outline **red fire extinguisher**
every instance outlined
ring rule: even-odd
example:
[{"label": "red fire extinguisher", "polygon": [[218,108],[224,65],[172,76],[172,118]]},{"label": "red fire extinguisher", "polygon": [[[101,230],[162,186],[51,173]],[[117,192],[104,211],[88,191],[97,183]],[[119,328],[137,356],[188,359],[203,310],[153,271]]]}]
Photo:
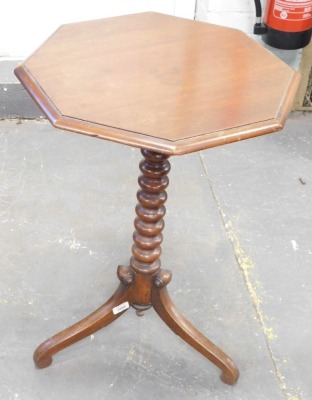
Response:
[{"label": "red fire extinguisher", "polygon": [[257,18],[254,30],[254,33],[261,34],[264,42],[273,47],[289,50],[302,48],[310,43],[312,32],[312,0],[267,0],[266,9],[263,24],[261,20],[262,13],[260,0],[255,0]]}]

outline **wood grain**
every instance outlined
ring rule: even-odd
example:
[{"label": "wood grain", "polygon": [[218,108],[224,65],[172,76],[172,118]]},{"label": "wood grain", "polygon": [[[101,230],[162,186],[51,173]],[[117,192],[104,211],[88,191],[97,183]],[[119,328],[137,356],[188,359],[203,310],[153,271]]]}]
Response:
[{"label": "wood grain", "polygon": [[132,15],[65,25],[61,27],[21,66],[17,68],[16,74],[23,84],[56,127],[170,154],[182,154],[226,143],[280,130],[290,109],[300,77],[289,67],[240,31],[155,13],[144,13]]},{"label": "wood grain", "polygon": [[34,356],[37,367],[44,368],[51,364],[53,355],[114,321],[120,314],[114,315],[113,308],[127,301],[140,315],[152,306],[170,329],[221,369],[224,383],[235,384],[239,375],[238,369],[232,360],[185,319],[172,302],[166,288],[171,279],[171,271],[161,269],[160,260],[166,201],[170,167],[168,157],[173,154],[182,154],[282,130],[299,82],[299,75],[240,31],[154,13],[146,13],[61,26],[15,73],[32,97],[45,113],[53,125],[67,130],[142,148],[143,159],[140,164],[139,190],[137,196],[134,242],[129,266],[119,266],[117,274],[121,282],[116,292],[104,305],[84,319],[42,343],[37,349]]}]

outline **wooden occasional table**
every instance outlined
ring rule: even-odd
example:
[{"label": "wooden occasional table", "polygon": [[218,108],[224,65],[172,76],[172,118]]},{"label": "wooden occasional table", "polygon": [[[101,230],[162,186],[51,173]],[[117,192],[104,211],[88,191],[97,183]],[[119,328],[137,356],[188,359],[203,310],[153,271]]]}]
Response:
[{"label": "wooden occasional table", "polygon": [[133,238],[132,257],[128,266],[119,266],[117,272],[120,284],[113,296],[91,315],[42,343],[35,352],[34,359],[37,366],[42,369],[52,363],[52,355],[109,324],[119,317],[131,306],[140,314],[152,306],[165,323],[178,335],[222,370],[221,379],[228,384],[235,384],[239,375],[238,369],[232,360],[185,319],[172,302],[167,291],[167,286],[171,279],[171,272],[161,268],[160,259],[167,186],[170,167],[169,156],[180,155],[281,130],[291,106],[299,81],[297,73],[240,31],[155,13],[143,13],[119,17],[63,25],[15,71],[18,78],[55,127],[140,148],[144,157],[140,164],[139,190],[137,196],[135,227]]}]

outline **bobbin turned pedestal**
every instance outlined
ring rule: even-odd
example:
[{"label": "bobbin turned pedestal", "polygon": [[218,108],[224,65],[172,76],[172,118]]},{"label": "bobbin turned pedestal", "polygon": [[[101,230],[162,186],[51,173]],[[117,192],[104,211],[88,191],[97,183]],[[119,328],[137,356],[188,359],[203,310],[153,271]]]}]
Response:
[{"label": "bobbin turned pedestal", "polygon": [[162,231],[164,227],[165,204],[167,197],[166,189],[169,183],[167,175],[170,170],[170,164],[168,160],[168,156],[146,150],[141,150],[144,157],[140,164],[141,175],[138,180],[141,188],[137,193],[138,203],[136,207],[137,218],[133,221],[136,229],[133,235],[134,243],[132,249],[133,256],[130,261],[130,266],[119,266],[117,272],[118,277],[121,282],[116,292],[102,307],[86,318],[52,337],[39,346],[35,352],[34,359],[37,366],[41,368],[49,366],[52,361],[52,355],[100,329],[114,321],[128,309],[128,304],[137,310],[138,315],[153,307],[168,327],[222,370],[221,378],[225,383],[233,384],[237,381],[239,374],[237,367],[231,359],[190,324],[179,312],[171,301],[166,287],[171,279],[171,271],[161,269],[160,257],[161,253]]},{"label": "bobbin turned pedestal", "polygon": [[298,86],[300,76],[240,31],[154,13],[143,13],[134,15],[63,25],[28,59],[14,71],[18,78],[55,127],[140,148],[144,157],[140,165],[139,189],[131,260],[128,266],[119,266],[117,272],[120,283],[114,295],[96,311],[81,321],[57,334],[40,345],[33,356],[39,368],[50,366],[54,354],[111,323],[120,316],[131,306],[141,315],[152,306],[170,329],[222,370],[221,378],[225,383],[234,384],[238,378],[238,370],[232,360],[187,321],[180,313],[170,299],[167,288],[172,272],[161,268],[160,260],[169,170],[169,156],[180,155],[269,133],[282,129]]}]

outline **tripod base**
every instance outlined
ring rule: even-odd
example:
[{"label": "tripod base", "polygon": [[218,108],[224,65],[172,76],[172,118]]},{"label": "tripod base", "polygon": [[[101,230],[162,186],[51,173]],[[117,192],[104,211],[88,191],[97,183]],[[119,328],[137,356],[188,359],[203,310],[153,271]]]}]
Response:
[{"label": "tripod base", "polygon": [[170,170],[170,164],[166,155],[143,149],[141,151],[144,158],[140,163],[140,169],[142,173],[139,177],[139,184],[141,189],[137,192],[138,203],[135,209],[137,216],[134,222],[135,230],[133,237],[132,257],[130,261],[130,266],[119,266],[117,272],[118,277],[121,283],[112,297],[97,310],[79,322],[57,334],[40,345],[34,353],[34,359],[37,366],[43,368],[50,365],[54,354],[76,342],[88,336],[111,323],[119,317],[131,306],[136,309],[137,315],[142,316],[146,310],[153,307],[160,317],[170,329],[196,350],[202,354],[218,367],[222,372],[221,379],[228,384],[235,384],[239,375],[238,369],[230,358],[187,321],[181,314],[171,300],[166,287],[171,279],[171,271],[161,269],[160,257],[161,251],[160,245],[163,239],[162,232],[164,225],[163,217],[166,211],[164,204],[167,198],[166,189],[169,183],[167,175]]},{"label": "tripod base", "polygon": [[[171,272],[166,270],[160,270],[155,274],[151,276],[149,275],[137,276],[130,267],[121,267],[118,268],[118,275],[121,281],[119,286],[113,296],[97,310],[82,320],[60,332],[44,342],[37,348],[34,354],[34,360],[37,367],[42,368],[48,367],[52,362],[52,356],[60,351],[110,324],[118,318],[128,309],[128,305],[133,306],[137,311],[142,312],[146,309],[153,307],[157,313],[170,329],[219,368],[222,372],[221,377],[222,381],[230,385],[235,384],[239,376],[239,372],[233,361],[221,350],[210,341],[189,322],[182,315],[171,300],[166,287],[171,278]],[[142,298],[145,298],[145,304],[142,303]]]}]

